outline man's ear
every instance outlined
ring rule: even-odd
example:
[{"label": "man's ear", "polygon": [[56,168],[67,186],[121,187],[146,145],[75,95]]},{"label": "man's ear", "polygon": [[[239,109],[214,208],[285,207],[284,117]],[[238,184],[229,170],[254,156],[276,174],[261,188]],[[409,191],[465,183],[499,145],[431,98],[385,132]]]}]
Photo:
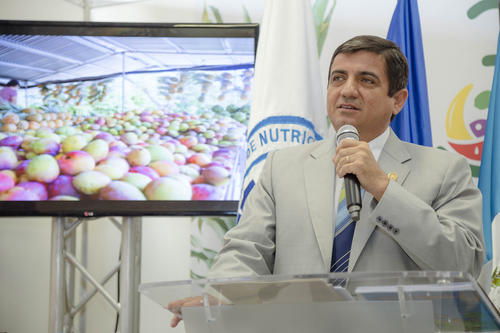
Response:
[{"label": "man's ear", "polygon": [[406,89],[401,89],[394,94],[392,98],[393,98],[394,104],[393,115],[396,116],[402,109],[408,97],[408,90]]}]

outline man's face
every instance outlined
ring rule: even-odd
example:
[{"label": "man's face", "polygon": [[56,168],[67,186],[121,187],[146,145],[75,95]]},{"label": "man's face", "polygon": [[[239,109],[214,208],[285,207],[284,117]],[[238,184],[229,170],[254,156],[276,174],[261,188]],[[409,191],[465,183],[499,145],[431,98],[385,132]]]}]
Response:
[{"label": "man's face", "polygon": [[389,82],[385,68],[385,62],[383,56],[367,51],[360,51],[350,54],[338,54],[335,58],[330,69],[330,78],[327,95],[327,109],[329,118],[336,131],[343,125],[350,124],[357,128],[362,141],[370,141],[382,133],[389,126],[391,116],[397,114],[402,109],[408,93],[405,88],[397,92],[391,97],[388,96]]}]

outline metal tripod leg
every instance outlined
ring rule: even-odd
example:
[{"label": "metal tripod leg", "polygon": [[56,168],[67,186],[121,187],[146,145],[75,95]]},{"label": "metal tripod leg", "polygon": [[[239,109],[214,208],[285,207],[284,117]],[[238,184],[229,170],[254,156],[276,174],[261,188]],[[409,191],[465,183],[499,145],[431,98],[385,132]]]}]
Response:
[{"label": "metal tripod leg", "polygon": [[[76,237],[74,231],[83,221],[78,220],[72,224],[66,224],[68,218],[62,217],[53,217],[52,222],[51,257],[50,286],[49,313],[49,333],[67,333],[74,329],[73,319],[76,313],[84,310],[85,305],[90,298],[99,291],[120,315],[119,325],[121,333],[135,333],[139,331],[140,299],[138,289],[141,277],[141,234],[142,226],[140,217],[124,217],[121,226],[115,219],[110,220],[122,231],[121,252],[122,260],[106,276],[101,282],[97,281],[76,258]],[[83,278],[94,286],[94,291],[85,294],[77,305],[74,305],[75,289],[75,267],[79,270]],[[118,265],[120,270],[120,305],[115,301],[104,288],[103,284],[114,274],[118,271]],[[86,263],[86,245],[81,256]],[[81,319],[80,323],[85,330],[85,326]],[[83,240],[86,244],[86,230]]]},{"label": "metal tripod leg", "polygon": [[119,324],[120,323],[120,333],[135,333],[139,331],[140,299],[138,289],[140,283],[141,271],[141,236],[142,226],[140,217],[123,217],[122,224],[122,239],[121,250],[122,256],[120,272],[120,301],[121,307]]},{"label": "metal tripod leg", "polygon": [[50,280],[49,313],[49,333],[63,333],[65,310],[66,310],[65,285],[65,262],[63,250],[64,250],[64,218],[60,217],[52,217],[51,256]]}]

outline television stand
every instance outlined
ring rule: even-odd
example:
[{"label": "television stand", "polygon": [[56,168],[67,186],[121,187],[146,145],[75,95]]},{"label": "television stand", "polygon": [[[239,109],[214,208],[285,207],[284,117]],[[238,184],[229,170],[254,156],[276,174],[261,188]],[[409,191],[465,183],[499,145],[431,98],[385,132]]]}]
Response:
[{"label": "television stand", "polygon": [[[128,217],[122,217],[121,223],[114,217],[108,218],[121,232],[120,260],[105,276],[101,281],[97,281],[85,267],[87,251],[87,224],[92,218],[52,217],[52,224],[50,280],[49,317],[49,333],[68,332],[72,331],[74,316],[80,312],[80,333],[85,331],[84,309],[86,304],[95,294],[100,293],[115,310],[119,317],[118,324],[120,333],[131,333],[139,331],[139,323],[140,301],[138,289],[141,278],[141,240],[142,222],[141,217]],[[105,290],[104,285],[118,271],[120,288],[118,301],[116,300]],[[84,280],[91,284],[92,288],[87,290],[82,283],[81,291],[82,295],[79,300],[75,300],[75,268],[79,271]],[[82,225],[82,239],[81,262],[76,257],[76,229]]]}]

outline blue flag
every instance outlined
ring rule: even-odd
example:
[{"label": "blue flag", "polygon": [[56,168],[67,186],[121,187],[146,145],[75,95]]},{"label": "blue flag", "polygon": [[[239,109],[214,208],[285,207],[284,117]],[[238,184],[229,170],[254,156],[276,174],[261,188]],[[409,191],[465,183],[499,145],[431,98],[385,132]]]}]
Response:
[{"label": "blue flag", "polygon": [[485,241],[487,260],[492,259],[492,222],[495,217],[500,211],[500,102],[497,97],[500,97],[500,35],[499,36],[497,54],[495,63],[495,67],[489,105],[481,162],[479,177],[479,189],[481,190],[483,198],[483,230]]},{"label": "blue flag", "polygon": [[428,98],[422,38],[417,0],[398,0],[390,25],[387,38],[397,44],[408,59],[409,67],[409,82],[407,87],[409,94],[408,100],[402,110],[391,123],[392,128],[401,140],[427,146],[432,146],[432,136],[430,123]]}]

